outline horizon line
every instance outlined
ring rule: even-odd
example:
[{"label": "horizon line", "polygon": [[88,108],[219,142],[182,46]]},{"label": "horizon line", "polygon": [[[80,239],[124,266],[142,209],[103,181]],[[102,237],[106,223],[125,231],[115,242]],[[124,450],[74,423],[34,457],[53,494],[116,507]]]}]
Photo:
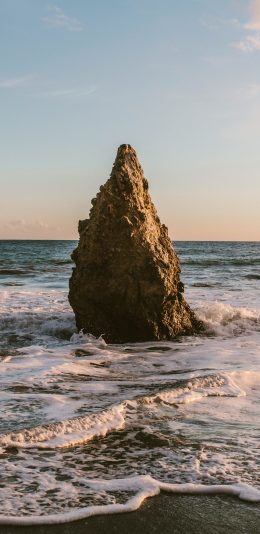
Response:
[{"label": "horizon line", "polygon": [[[234,239],[183,239],[175,239],[169,238],[173,242],[210,242],[215,243],[213,242],[222,243],[236,243],[234,242],[241,243],[260,243],[260,240],[256,240]],[[70,239],[62,238],[1,238],[0,236],[0,242],[3,241],[79,241],[79,238]]]}]

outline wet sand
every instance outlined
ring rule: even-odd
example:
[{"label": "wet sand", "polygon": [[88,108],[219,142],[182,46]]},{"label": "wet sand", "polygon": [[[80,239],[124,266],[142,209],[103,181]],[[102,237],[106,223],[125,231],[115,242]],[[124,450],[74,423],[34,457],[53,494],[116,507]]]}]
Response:
[{"label": "wet sand", "polygon": [[260,534],[260,505],[245,502],[233,497],[223,496],[173,495],[162,493],[161,494],[145,501],[139,510],[131,513],[112,515],[98,516],[67,524],[50,526],[22,527],[0,526],[0,534],[6,534],[96,534],[227,534],[231,533],[238,534]]}]

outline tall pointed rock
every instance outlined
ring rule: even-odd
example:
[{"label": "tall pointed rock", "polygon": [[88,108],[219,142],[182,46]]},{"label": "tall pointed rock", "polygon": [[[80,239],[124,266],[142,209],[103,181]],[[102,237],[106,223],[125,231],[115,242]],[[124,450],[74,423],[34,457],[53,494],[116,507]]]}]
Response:
[{"label": "tall pointed rock", "polygon": [[71,256],[76,265],[70,280],[69,300],[75,314],[77,327],[96,336],[103,334],[107,341],[119,343],[123,342],[170,339],[180,334],[191,333],[197,328],[198,324],[193,313],[183,298],[183,285],[180,281],[180,270],[179,261],[169,238],[167,228],[161,224],[148,192],[148,184],[138,160],[135,150],[129,145],[120,145],[111,175],[92,201],[92,208],[88,219],[79,222],[79,244]]}]

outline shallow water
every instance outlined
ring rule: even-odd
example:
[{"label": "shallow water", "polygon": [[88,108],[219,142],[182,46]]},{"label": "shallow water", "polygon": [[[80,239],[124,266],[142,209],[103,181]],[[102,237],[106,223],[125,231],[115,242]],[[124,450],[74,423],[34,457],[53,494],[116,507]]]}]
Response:
[{"label": "shallow water", "polygon": [[156,494],[166,484],[171,491],[193,491],[229,490],[244,499],[260,500],[260,416],[260,243],[178,242],[175,246],[181,262],[187,300],[207,327],[207,335],[200,337],[188,337],[172,342],[108,345],[101,339],[76,334],[73,315],[67,301],[68,281],[72,266],[69,255],[75,246],[74,241],[1,241],[0,246],[0,321],[1,407],[0,434],[1,516],[36,516],[75,513],[89,506],[109,505],[111,512],[121,505],[132,506],[137,495]]}]

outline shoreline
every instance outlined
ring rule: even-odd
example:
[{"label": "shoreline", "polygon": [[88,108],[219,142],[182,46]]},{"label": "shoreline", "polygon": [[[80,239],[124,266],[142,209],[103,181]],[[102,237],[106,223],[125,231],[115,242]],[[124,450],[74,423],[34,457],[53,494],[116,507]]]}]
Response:
[{"label": "shoreline", "polygon": [[[56,525],[37,525],[37,534],[81,534],[85,533],[98,534],[208,534],[224,534],[231,532],[238,534],[254,534],[260,531],[260,503],[249,503],[232,496],[214,495],[186,495],[162,493],[152,498],[148,498],[137,511],[118,514],[96,516],[73,522]],[[24,526],[0,525],[0,534],[35,534],[35,526]]]}]

